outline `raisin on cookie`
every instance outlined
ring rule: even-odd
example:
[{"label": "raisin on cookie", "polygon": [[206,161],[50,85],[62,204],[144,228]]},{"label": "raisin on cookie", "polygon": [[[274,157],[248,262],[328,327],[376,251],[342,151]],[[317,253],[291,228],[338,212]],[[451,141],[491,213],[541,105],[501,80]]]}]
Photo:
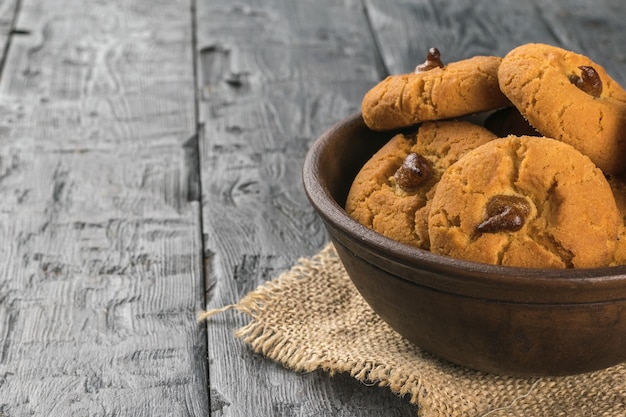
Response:
[{"label": "raisin on cookie", "polygon": [[535,129],[545,136],[554,138],[570,144],[589,157],[599,167],[607,173],[617,174],[626,170],[626,91],[608,75],[604,68],[585,56],[556,47],[544,44],[525,44],[510,51],[503,59],[498,70],[498,78],[501,89]]},{"label": "raisin on cookie", "polygon": [[425,122],[414,134],[397,134],[365,164],[355,178],[348,195],[345,207],[347,213],[360,223],[392,239],[425,249],[429,248],[428,227],[428,217],[429,203],[437,183],[443,172],[466,152],[496,138],[494,134],[482,127],[466,121]]},{"label": "raisin on cookie", "polygon": [[486,144],[469,152],[444,173],[433,196],[429,218],[430,249],[434,253],[484,263],[522,267],[577,268],[608,266],[613,259],[621,217],[610,187],[601,170],[587,157],[568,144],[549,138],[525,136],[510,136]]},{"label": "raisin on cookie", "polygon": [[478,56],[444,65],[433,64],[432,50],[425,63],[417,67],[416,72],[389,76],[366,93],[362,102],[362,112],[364,121],[370,129],[380,131],[408,127],[424,121],[432,121],[456,117],[509,106],[510,102],[500,90],[496,74],[502,58],[494,56]]}]

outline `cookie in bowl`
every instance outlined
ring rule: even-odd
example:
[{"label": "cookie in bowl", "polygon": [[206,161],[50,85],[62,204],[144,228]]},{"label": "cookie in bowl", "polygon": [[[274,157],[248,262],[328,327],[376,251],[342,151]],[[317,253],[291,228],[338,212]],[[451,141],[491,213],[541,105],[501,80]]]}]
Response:
[{"label": "cookie in bowl", "polygon": [[433,196],[429,218],[430,250],[434,253],[482,263],[521,267],[544,268],[587,268],[608,266],[613,261],[619,228],[623,222],[611,189],[603,173],[590,159],[568,144],[544,137],[511,136],[483,145],[468,153],[444,173]]},{"label": "cookie in bowl", "polygon": [[444,171],[468,151],[497,138],[495,134],[482,127],[467,121],[440,121],[421,124],[418,130],[410,134],[397,134],[364,165],[354,180],[347,198],[345,209],[350,216],[364,225],[388,237],[401,242],[425,249],[429,248],[428,221],[429,202],[434,193],[436,185]]},{"label": "cookie in bowl", "polygon": [[498,69],[502,58],[495,56],[476,56],[447,64],[441,62],[439,51],[432,47],[423,66],[417,67],[415,72],[388,76],[366,93],[362,101],[362,116],[369,129],[380,131],[396,129],[412,126],[425,121],[431,121],[451,118],[509,106],[510,102],[500,89],[497,77]]},{"label": "cookie in bowl", "polygon": [[626,91],[609,75],[603,67],[586,56],[551,45],[532,43],[520,46],[510,51],[503,59],[498,69],[498,80],[502,91],[520,111],[533,127],[543,135],[557,139],[570,144],[587,156],[606,173],[617,174],[624,172],[626,163]]}]

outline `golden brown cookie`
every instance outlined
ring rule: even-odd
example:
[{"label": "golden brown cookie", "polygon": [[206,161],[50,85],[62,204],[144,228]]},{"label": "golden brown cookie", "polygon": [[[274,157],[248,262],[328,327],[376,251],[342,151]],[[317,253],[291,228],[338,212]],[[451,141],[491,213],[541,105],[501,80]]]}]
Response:
[{"label": "golden brown cookie", "polygon": [[525,136],[510,136],[486,144],[468,153],[444,173],[433,196],[429,220],[430,250],[435,253],[478,262],[523,267],[548,267],[555,268],[608,266],[613,258],[621,218],[609,185],[602,172],[585,156],[568,144],[553,139]]},{"label": "golden brown cookie", "polygon": [[450,63],[442,67],[436,66],[427,66],[427,70],[413,73],[389,76],[366,93],[362,102],[362,112],[365,123],[373,130],[388,130],[411,126],[424,121],[432,121],[460,116],[498,108],[511,105],[509,101],[500,91],[497,78],[498,67],[501,61],[501,57],[489,56],[476,56],[465,60]]},{"label": "golden brown cookie", "polygon": [[608,75],[603,67],[584,56],[553,46],[542,44],[526,44],[513,49],[504,58],[498,70],[498,77],[501,89],[524,116],[542,135],[555,138],[572,145],[584,154],[589,156],[595,164],[606,172],[616,174],[624,171],[626,167],[626,91]]},{"label": "golden brown cookie", "polygon": [[474,148],[496,138],[496,136],[482,127],[466,121],[425,122],[413,135],[397,134],[365,164],[357,175],[348,194],[345,208],[349,215],[366,226],[392,239],[425,249],[429,247],[428,230],[428,217],[429,201],[433,194],[435,186],[444,171],[464,154]]},{"label": "golden brown cookie", "polygon": [[612,175],[607,178],[608,182],[611,187],[622,221],[619,227],[618,239],[613,262],[610,264],[613,266],[622,265],[626,265],[626,178]]}]

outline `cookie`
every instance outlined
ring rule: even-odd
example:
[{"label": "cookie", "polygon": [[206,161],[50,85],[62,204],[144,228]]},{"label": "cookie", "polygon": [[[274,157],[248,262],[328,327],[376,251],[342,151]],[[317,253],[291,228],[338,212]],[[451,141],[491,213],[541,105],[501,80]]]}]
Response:
[{"label": "cookie", "polygon": [[429,221],[430,248],[433,253],[484,263],[522,267],[577,268],[608,266],[613,259],[621,217],[610,187],[601,170],[587,157],[568,144],[553,139],[527,136],[510,136],[483,145],[469,152],[443,174],[432,199]]},{"label": "cookie", "polygon": [[468,59],[450,63],[442,67],[426,64],[425,71],[389,76],[367,92],[362,101],[362,115],[367,126],[373,130],[382,131],[412,126],[424,121],[440,120],[509,106],[510,102],[499,89],[497,73],[502,58],[493,56],[476,56]]},{"label": "cookie", "polygon": [[414,134],[397,134],[365,164],[355,178],[348,195],[345,207],[347,213],[362,224],[390,238],[401,242],[425,249],[429,248],[428,227],[428,217],[429,203],[436,185],[444,171],[467,152],[497,137],[482,127],[466,121],[425,122]]},{"label": "cookie", "polygon": [[553,46],[542,44],[526,44],[511,50],[503,59],[498,71],[498,78],[501,89],[535,129],[543,135],[557,139],[572,145],[584,154],[589,156],[595,164],[607,173],[618,174],[626,169],[626,91],[608,75],[603,67],[585,56]]},{"label": "cookie", "polygon": [[607,178],[609,185],[610,185],[619,211],[621,216],[621,223],[618,229],[619,230],[618,237],[614,258],[611,264],[613,266],[622,265],[626,265],[626,177],[610,176]]}]

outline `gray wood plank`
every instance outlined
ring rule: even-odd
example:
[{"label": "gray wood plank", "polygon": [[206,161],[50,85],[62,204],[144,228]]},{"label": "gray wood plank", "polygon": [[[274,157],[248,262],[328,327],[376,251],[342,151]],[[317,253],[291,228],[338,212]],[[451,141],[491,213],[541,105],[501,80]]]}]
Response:
[{"label": "gray wood plank", "polygon": [[364,0],[387,72],[393,74],[412,71],[417,64],[423,62],[427,49],[434,46],[440,49],[444,61],[449,62],[477,55],[493,55],[504,56],[509,50],[523,43],[536,42],[548,43],[588,55],[602,64],[617,81],[626,86],[626,52],[623,47],[623,21],[626,14],[626,6],[622,0],[602,0],[590,2],[585,0],[560,0],[504,1],[497,4],[489,0],[478,0],[470,2],[461,0],[394,0]]},{"label": "gray wood plank", "polygon": [[[313,254],[325,244],[327,236],[304,195],[300,175],[304,155],[315,138],[335,122],[359,109],[362,96],[382,74],[360,2],[327,0],[313,2],[286,0],[250,0],[234,3],[227,0],[200,0],[198,4],[198,73],[200,97],[201,152],[205,246],[207,251],[208,308],[220,307],[235,302],[258,285],[292,266],[299,257]],[[297,374],[254,354],[233,336],[233,331],[248,321],[240,315],[230,312],[210,319],[208,328],[212,416],[413,416],[417,410],[385,389],[367,387],[345,375],[332,378],[323,373]]]},{"label": "gray wood plank", "polygon": [[18,0],[0,0],[0,72],[8,49],[8,42],[10,38],[10,33],[14,30],[13,25],[17,14]]},{"label": "gray wood plank", "polygon": [[557,0],[545,1],[535,0],[545,21],[552,27],[557,39],[554,44],[586,55],[605,67],[611,76],[623,86],[626,86],[626,51],[624,47],[624,20],[626,16],[626,3],[620,0],[605,0],[590,2],[582,0],[573,0],[561,1]]},{"label": "gray wood plank", "polygon": [[17,26],[22,34],[14,34],[0,81],[0,302],[0,416],[53,415],[98,416],[208,416],[205,331],[194,318],[204,303],[198,186],[196,166],[193,60],[190,1],[154,1],[22,0]]}]

